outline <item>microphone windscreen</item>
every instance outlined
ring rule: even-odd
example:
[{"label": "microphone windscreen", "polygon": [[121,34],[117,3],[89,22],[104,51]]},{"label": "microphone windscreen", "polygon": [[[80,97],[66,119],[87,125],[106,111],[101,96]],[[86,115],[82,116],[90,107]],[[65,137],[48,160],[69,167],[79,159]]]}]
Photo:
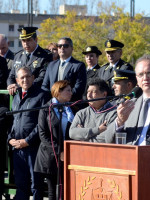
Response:
[{"label": "microphone windscreen", "polygon": [[141,88],[137,86],[138,87],[133,88],[132,93],[133,94],[135,98],[139,98],[142,94],[143,92]]}]

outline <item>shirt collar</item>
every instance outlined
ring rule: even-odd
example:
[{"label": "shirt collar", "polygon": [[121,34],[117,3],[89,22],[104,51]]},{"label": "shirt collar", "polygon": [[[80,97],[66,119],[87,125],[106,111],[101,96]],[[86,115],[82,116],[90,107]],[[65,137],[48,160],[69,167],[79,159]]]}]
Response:
[{"label": "shirt collar", "polygon": [[70,61],[71,57],[71,56],[65,60],[61,60],[60,58],[61,63],[65,61],[66,63]]}]

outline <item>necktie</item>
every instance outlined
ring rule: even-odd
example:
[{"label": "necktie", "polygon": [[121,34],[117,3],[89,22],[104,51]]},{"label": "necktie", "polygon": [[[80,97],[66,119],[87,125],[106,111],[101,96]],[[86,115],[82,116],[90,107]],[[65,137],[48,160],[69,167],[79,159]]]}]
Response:
[{"label": "necktie", "polygon": [[[143,142],[146,135],[146,133],[148,129],[148,127],[144,127],[147,117],[148,111],[148,104],[150,101],[150,99],[145,99],[143,103],[139,117],[138,124],[137,135],[140,135],[139,139],[138,144],[139,145]],[[142,129],[145,128],[145,131]]]},{"label": "necktie", "polygon": [[61,68],[62,67],[64,66],[66,62],[64,60],[61,64]]},{"label": "necktie", "polygon": [[24,98],[27,92],[22,92],[22,100]]},{"label": "necktie", "polygon": [[26,54],[27,58],[27,63],[29,61],[31,54],[29,53]]}]

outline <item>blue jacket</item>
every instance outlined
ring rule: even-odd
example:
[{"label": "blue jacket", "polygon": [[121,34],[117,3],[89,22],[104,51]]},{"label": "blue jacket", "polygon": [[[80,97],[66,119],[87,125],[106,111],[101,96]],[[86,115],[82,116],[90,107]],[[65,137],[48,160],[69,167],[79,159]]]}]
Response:
[{"label": "blue jacket", "polygon": [[[31,111],[14,114],[14,117],[13,124],[11,132],[8,136],[8,141],[11,139],[25,139],[29,146],[34,146],[39,145],[39,139],[38,128],[37,123],[38,125],[38,120],[39,110],[35,111]],[[12,109],[13,111],[20,110],[29,109],[33,108],[40,107],[46,103],[47,101],[47,99],[45,97],[45,92],[41,90],[41,89],[34,85],[32,85],[27,92],[27,93],[23,99],[21,98],[22,94],[22,91],[20,87],[18,94],[15,95],[12,105]]]}]

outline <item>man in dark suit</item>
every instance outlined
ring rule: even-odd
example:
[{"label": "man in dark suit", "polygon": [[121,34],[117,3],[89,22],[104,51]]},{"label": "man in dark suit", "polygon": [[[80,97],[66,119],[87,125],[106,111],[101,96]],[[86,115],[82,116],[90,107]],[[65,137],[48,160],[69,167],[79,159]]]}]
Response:
[{"label": "man in dark suit", "polygon": [[52,86],[56,81],[63,80],[67,80],[71,83],[73,95],[72,97],[72,101],[81,99],[85,89],[86,83],[86,70],[85,65],[84,63],[77,60],[72,57],[73,45],[72,41],[70,38],[64,37],[58,40],[58,51],[60,58],[61,59],[51,62],[47,68],[43,82],[42,87],[45,91],[50,91]]},{"label": "man in dark suit", "polygon": [[143,91],[143,95],[142,95],[134,101],[129,101],[129,100],[119,105],[117,109],[117,117],[116,121],[111,124],[110,128],[105,135],[105,141],[109,143],[114,142],[115,134],[116,130],[119,131],[127,132],[127,142],[128,144],[139,145],[150,145],[150,126],[149,128],[150,122],[150,70],[150,55],[144,55],[136,61],[135,70],[136,74],[137,82],[139,86]]},{"label": "man in dark suit", "polygon": [[98,70],[97,75],[99,78],[104,80],[108,82],[110,87],[112,87],[112,86],[111,82],[114,75],[113,71],[116,69],[128,70],[132,70],[133,72],[133,67],[128,63],[121,59],[122,53],[122,49],[124,46],[124,44],[118,41],[114,40],[107,40],[105,43],[105,50],[108,61],[108,63],[104,65]]},{"label": "man in dark suit", "polygon": [[7,83],[8,87],[6,88],[8,89],[10,94],[14,94],[15,93],[18,86],[15,79],[16,77],[16,71],[20,68],[24,66],[26,66],[31,69],[32,72],[35,78],[34,82],[39,85],[41,86],[45,74],[46,68],[49,62],[52,61],[52,56],[51,52],[50,54],[40,47],[37,43],[37,37],[36,30],[39,28],[35,27],[24,27],[17,30],[20,32],[21,32],[20,37],[22,43],[23,49],[17,53],[16,53],[11,71],[8,78]]},{"label": "man in dark suit", "polygon": [[0,89],[6,89],[7,88],[7,84],[6,84],[8,76],[8,71],[7,64],[5,58],[4,58],[0,56]]},{"label": "man in dark suit", "polygon": [[14,58],[14,54],[9,48],[9,42],[7,38],[4,34],[0,34],[0,56],[4,57],[6,59],[8,70],[8,72],[10,72],[13,62]]}]

